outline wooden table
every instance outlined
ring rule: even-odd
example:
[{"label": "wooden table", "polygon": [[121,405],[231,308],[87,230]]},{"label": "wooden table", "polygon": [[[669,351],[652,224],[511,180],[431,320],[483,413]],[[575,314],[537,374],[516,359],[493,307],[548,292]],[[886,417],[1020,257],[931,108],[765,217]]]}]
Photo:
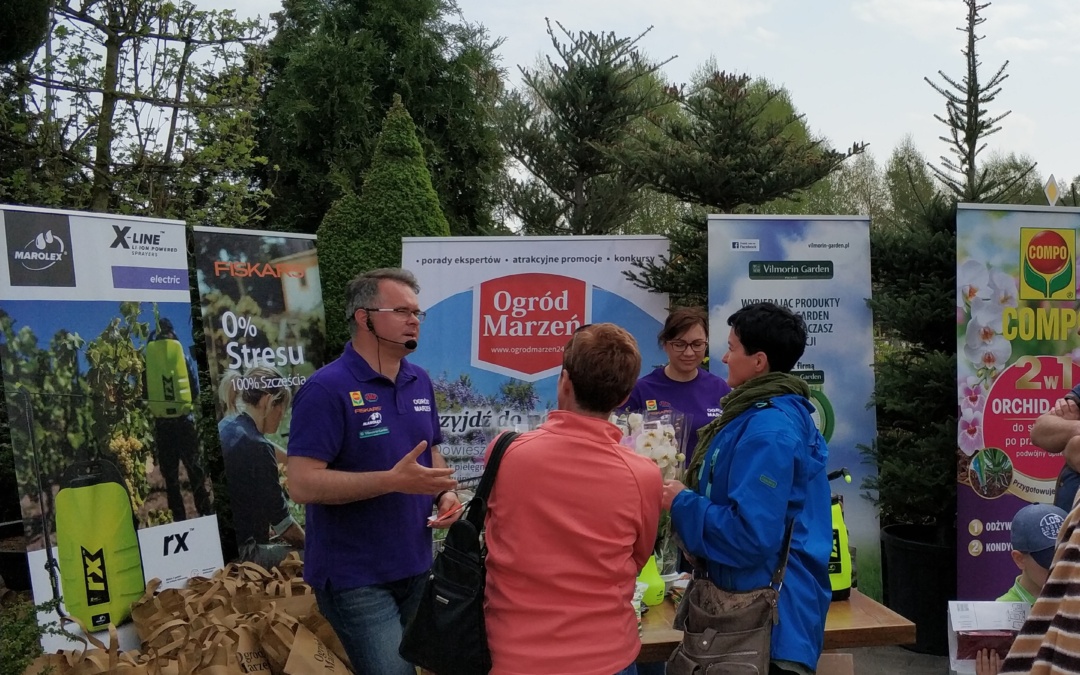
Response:
[{"label": "wooden table", "polygon": [[[915,624],[852,588],[850,599],[831,603],[826,622],[824,641],[824,650],[863,647],[910,644],[915,642],[916,633]],[[642,649],[638,658],[639,662],[666,661],[682,637],[682,632],[671,628],[675,610],[670,598],[660,605],[651,607],[643,617]]]}]

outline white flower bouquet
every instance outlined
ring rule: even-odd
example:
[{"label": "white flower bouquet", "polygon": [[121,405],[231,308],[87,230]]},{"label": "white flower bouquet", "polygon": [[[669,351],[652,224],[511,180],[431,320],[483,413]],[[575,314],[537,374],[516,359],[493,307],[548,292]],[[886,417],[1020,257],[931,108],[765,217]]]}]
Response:
[{"label": "white flower bouquet", "polygon": [[[672,410],[622,413],[613,415],[609,420],[623,431],[623,438],[621,443],[640,455],[651,459],[658,467],[664,480],[682,480],[685,466],[688,436],[684,413]],[[666,510],[661,516],[655,550],[658,567],[662,575],[671,574],[677,571],[680,554],[671,530],[670,515]]]}]

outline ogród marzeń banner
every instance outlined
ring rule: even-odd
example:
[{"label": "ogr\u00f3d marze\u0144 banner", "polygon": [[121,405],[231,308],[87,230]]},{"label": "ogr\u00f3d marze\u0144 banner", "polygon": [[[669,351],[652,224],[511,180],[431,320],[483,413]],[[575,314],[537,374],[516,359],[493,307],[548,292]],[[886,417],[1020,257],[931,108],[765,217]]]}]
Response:
[{"label": "ogr\u00f3d marze\u0144 banner", "polygon": [[409,360],[427,369],[432,378],[445,442],[441,449],[461,480],[474,480],[482,473],[484,448],[498,429],[533,429],[556,404],[556,384],[561,368],[563,348],[576,328],[589,323],[614,322],[634,335],[642,354],[642,375],[667,361],[656,337],[666,316],[667,296],[650,293],[627,280],[623,272],[635,270],[634,261],[655,260],[669,251],[666,238],[655,236],[587,237],[480,237],[403,239],[403,266],[415,273],[421,286],[420,303],[427,312],[418,349]]}]

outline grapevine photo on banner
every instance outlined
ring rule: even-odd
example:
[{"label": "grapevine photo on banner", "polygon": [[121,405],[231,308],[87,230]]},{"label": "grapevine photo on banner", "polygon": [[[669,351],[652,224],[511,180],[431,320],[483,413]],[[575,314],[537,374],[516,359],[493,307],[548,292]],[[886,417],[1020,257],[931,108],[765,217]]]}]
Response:
[{"label": "grapevine photo on banner", "polygon": [[[708,228],[709,244],[708,281],[711,333],[711,371],[724,378],[728,372],[718,356],[726,352],[727,318],[741,307],[756,302],[767,301],[787,307],[804,318],[808,331],[807,348],[792,373],[803,378],[810,387],[815,420],[829,447],[828,470],[848,469],[852,483],[832,482],[832,491],[844,497],[843,512],[851,546],[856,550],[855,563],[859,591],[871,597],[881,599],[881,571],[878,518],[872,503],[861,496],[860,485],[875,469],[863,459],[859,446],[870,446],[876,434],[876,414],[870,402],[874,386],[874,354],[872,314],[865,301],[871,296],[869,220],[862,216],[710,216]],[[834,564],[840,554],[834,550]]]},{"label": "grapevine photo on banner", "polygon": [[634,335],[642,354],[642,375],[667,360],[656,339],[666,315],[667,297],[636,287],[623,273],[634,270],[633,261],[656,260],[669,251],[666,238],[655,236],[625,237],[577,237],[501,237],[403,238],[403,266],[415,273],[420,284],[419,302],[427,313],[418,350],[408,359],[425,368],[432,377],[445,442],[441,449],[460,480],[475,482],[483,470],[483,453],[488,442],[502,429],[528,430],[537,426],[556,405],[556,383],[561,369],[563,348],[576,328],[589,323],[613,322]]},{"label": "grapevine photo on banner", "polygon": [[219,434],[240,560],[272,568],[293,551],[303,551],[304,509],[289,499],[285,473],[287,440],[290,426],[292,398],[307,378],[324,363],[325,343],[324,309],[314,235],[307,235],[206,227],[195,227],[195,259],[211,383],[214,390]]},{"label": "grapevine photo on banner", "polygon": [[957,476],[958,598],[968,600],[993,600],[1011,587],[1018,571],[1011,558],[1010,523],[1017,510],[1030,503],[1052,503],[1063,458],[1031,445],[1030,431],[1035,419],[1080,382],[1076,260],[1076,234],[1080,226],[1080,209],[1060,207],[1010,206],[961,204],[957,216],[957,385],[960,410],[957,434]]},{"label": "grapevine photo on banner", "polygon": [[[62,610],[94,631],[116,623],[122,650],[139,645],[129,618],[131,603],[143,595],[146,579],[160,578],[164,587],[182,587],[191,575],[210,575],[223,564],[210,483],[195,428],[197,372],[191,357],[192,331],[186,236],[183,222],[5,206],[0,208],[4,234],[0,241],[7,270],[0,274],[0,356],[34,601],[39,604],[62,599]],[[42,639],[47,651],[83,644],[49,632]],[[55,608],[38,614],[42,624],[59,621]]]}]

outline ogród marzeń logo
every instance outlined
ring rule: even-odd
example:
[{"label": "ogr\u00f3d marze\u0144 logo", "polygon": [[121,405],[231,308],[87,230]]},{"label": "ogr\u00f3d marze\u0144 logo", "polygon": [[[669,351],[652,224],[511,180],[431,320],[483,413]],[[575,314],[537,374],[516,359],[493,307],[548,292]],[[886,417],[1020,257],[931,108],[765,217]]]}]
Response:
[{"label": "ogr\u00f3d marze\u0144 logo", "polygon": [[1074,300],[1076,285],[1075,230],[1069,229],[1020,228],[1020,271],[1019,298],[1026,300]]}]

